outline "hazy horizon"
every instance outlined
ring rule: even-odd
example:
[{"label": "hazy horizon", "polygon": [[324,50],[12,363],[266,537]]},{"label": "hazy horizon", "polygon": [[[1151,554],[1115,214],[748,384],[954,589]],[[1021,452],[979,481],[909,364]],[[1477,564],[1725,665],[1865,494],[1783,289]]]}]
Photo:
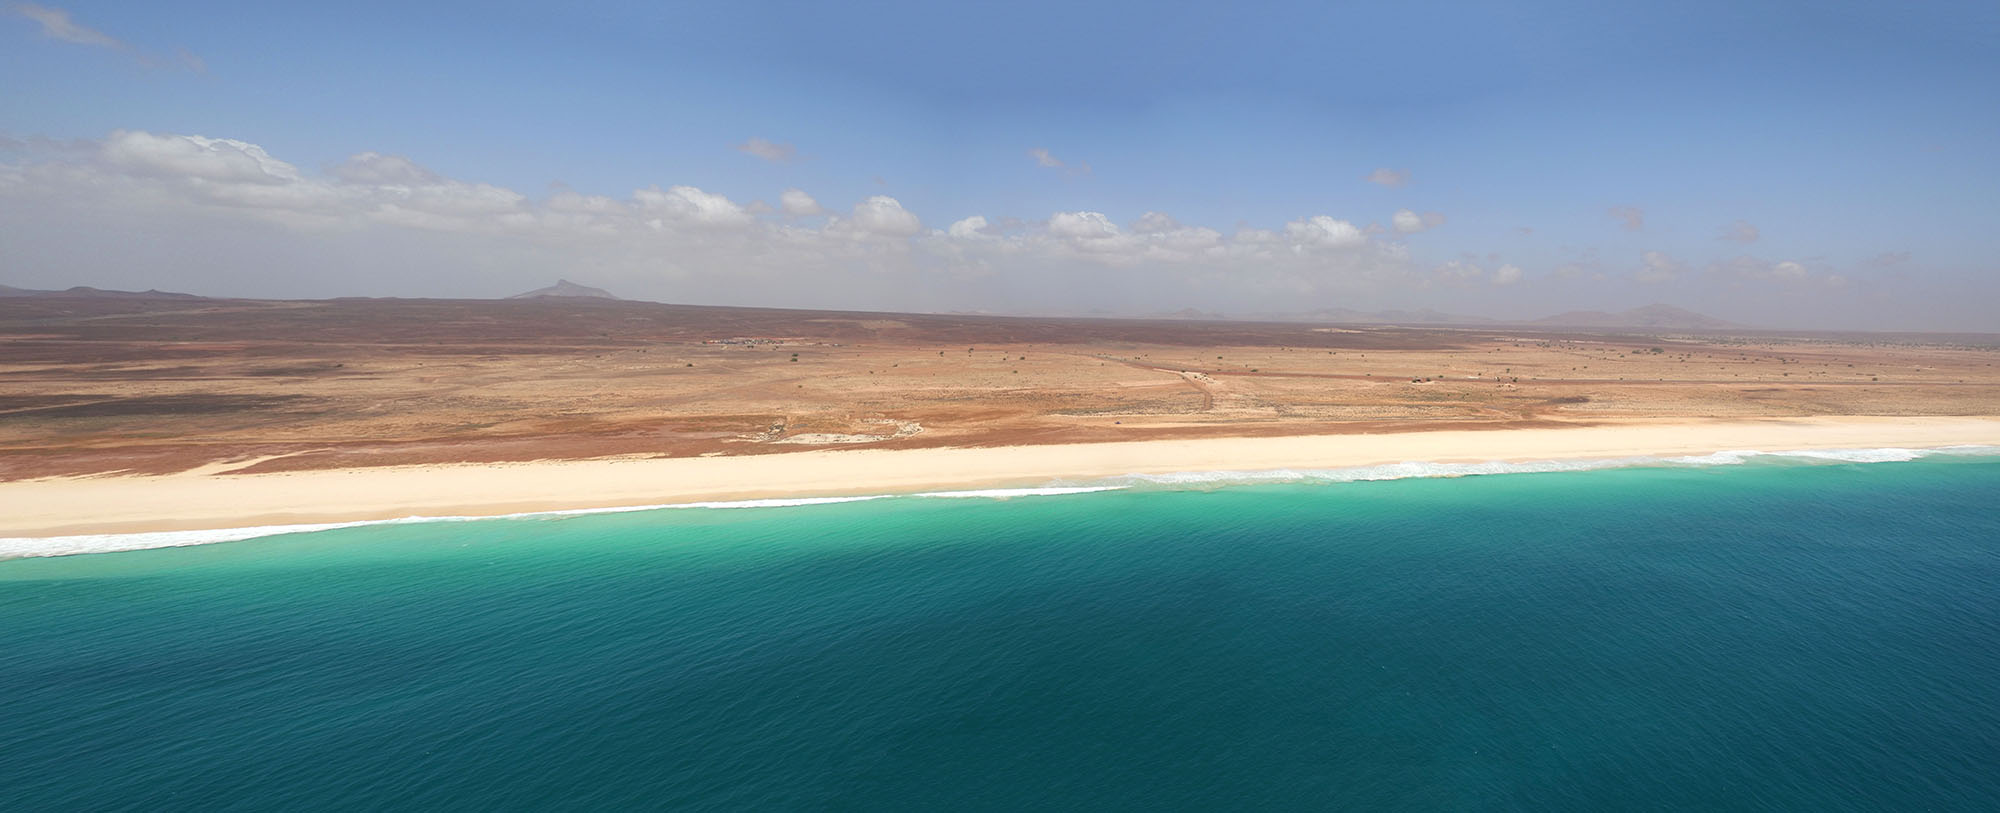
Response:
[{"label": "hazy horizon", "polygon": [[[163,296],[194,296],[206,299],[284,302],[324,302],[359,299],[494,302],[505,300],[554,297],[568,301],[596,299],[596,293],[557,293],[553,290],[565,284],[592,290],[620,302],[674,306],[757,308],[809,312],[843,312],[949,316],[957,315],[1036,319],[1095,318],[1150,320],[1227,321],[1295,321],[1304,323],[1339,320],[1326,315],[1339,313],[1367,317],[1407,314],[1427,318],[1400,323],[1384,321],[1381,325],[1422,327],[1426,323],[1444,326],[1469,326],[1477,324],[1527,325],[1573,314],[1617,315],[1669,307],[1694,318],[1708,315],[1657,302],[1615,311],[1576,309],[1520,319],[1499,319],[1475,313],[1449,313],[1426,308],[1410,310],[1388,308],[1375,311],[1329,308],[1306,311],[1268,311],[1229,313],[1188,309],[1168,312],[1119,313],[1101,309],[1087,310],[1046,309],[1042,310],[1000,311],[975,309],[894,311],[877,309],[796,308],[753,304],[737,305],[668,301],[627,296],[564,278],[547,285],[513,294],[480,297],[466,296],[406,297],[358,294],[324,297],[272,298],[227,296],[192,291],[112,289],[82,283],[64,288],[27,289],[0,283],[0,290],[11,288],[31,295],[62,294],[84,288],[102,294],[157,294]],[[1759,330],[1766,326],[1734,323],[1732,327]],[[1440,317],[1463,317],[1465,322],[1444,321]]]},{"label": "hazy horizon", "polygon": [[1993,188],[2000,188],[2000,112],[1987,103],[2000,83],[2000,8],[1969,3],[1884,8],[1707,4],[1612,10],[1589,4],[1466,4],[1420,9],[1263,4],[1173,13],[1138,4],[1019,4],[990,10],[890,3],[803,9],[766,4],[661,9],[645,4],[269,7],[94,2],[3,6],[0,66],[12,90],[0,108],[0,284],[29,288],[101,287],[264,298],[508,296],[565,278],[638,300],[855,310],[1147,316],[1189,309],[1232,316],[1323,310],[1425,310],[1509,320],[1664,303],[1744,325],[1785,329],[2000,331]]}]

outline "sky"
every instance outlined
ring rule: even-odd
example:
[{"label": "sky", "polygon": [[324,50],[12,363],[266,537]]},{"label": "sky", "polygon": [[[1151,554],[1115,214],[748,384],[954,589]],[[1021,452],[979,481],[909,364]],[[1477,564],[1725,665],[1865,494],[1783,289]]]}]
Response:
[{"label": "sky", "polygon": [[1503,319],[1667,303],[1750,325],[1793,328],[2000,331],[2000,3],[1696,2],[1643,6],[1597,3],[913,3],[22,3],[0,8],[0,284],[31,288],[88,286],[254,297],[505,296],[565,278],[635,298],[688,303],[855,309],[1141,316],[1187,310],[1238,317],[1333,310],[1428,309]]}]

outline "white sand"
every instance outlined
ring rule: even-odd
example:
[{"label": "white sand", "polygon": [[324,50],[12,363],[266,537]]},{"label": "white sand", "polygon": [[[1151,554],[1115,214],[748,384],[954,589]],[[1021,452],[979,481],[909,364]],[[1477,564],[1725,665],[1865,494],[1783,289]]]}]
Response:
[{"label": "white sand", "polygon": [[2000,445],[2000,417],[1842,417],[1755,421],[1634,422],[1582,427],[1207,439],[953,449],[811,451],[736,457],[598,460],[368,468],[246,475],[193,472],[163,476],[62,478],[0,483],[0,538],[187,530],[455,515],[482,516],[539,511],[721,500],[914,492],[962,488],[1015,487],[1130,474],[1344,468],[1403,462],[1507,462],[1700,454],[1729,450],[1775,451]]}]

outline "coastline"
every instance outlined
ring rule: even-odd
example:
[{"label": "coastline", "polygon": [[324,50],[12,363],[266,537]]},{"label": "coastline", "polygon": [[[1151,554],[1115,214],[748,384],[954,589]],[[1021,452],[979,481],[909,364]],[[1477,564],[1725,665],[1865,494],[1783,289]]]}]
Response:
[{"label": "coastline", "polygon": [[1586,460],[1699,455],[1734,450],[1779,451],[2000,446],[2000,417],[1823,417],[1774,420],[1624,421],[1577,427],[1139,441],[1083,444],[896,450],[825,450],[734,457],[558,460],[503,464],[457,464],[234,475],[197,471],[170,475],[57,478],[0,483],[0,539],[144,533],[377,521],[416,517],[481,517],[741,500],[832,497],[1041,486],[1130,475],[1344,469],[1412,462],[1436,464]]}]

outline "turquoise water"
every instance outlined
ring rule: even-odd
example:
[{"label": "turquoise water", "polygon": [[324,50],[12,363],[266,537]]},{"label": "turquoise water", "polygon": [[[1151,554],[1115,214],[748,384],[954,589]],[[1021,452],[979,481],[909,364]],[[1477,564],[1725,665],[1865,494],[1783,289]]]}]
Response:
[{"label": "turquoise water", "polygon": [[362,527],[205,546],[0,562],[0,810],[659,808],[694,809],[1226,808],[1992,810],[2000,799],[2000,460],[1989,457],[1839,465],[1748,465],[1101,493],[999,500],[892,499],[843,504]]}]

